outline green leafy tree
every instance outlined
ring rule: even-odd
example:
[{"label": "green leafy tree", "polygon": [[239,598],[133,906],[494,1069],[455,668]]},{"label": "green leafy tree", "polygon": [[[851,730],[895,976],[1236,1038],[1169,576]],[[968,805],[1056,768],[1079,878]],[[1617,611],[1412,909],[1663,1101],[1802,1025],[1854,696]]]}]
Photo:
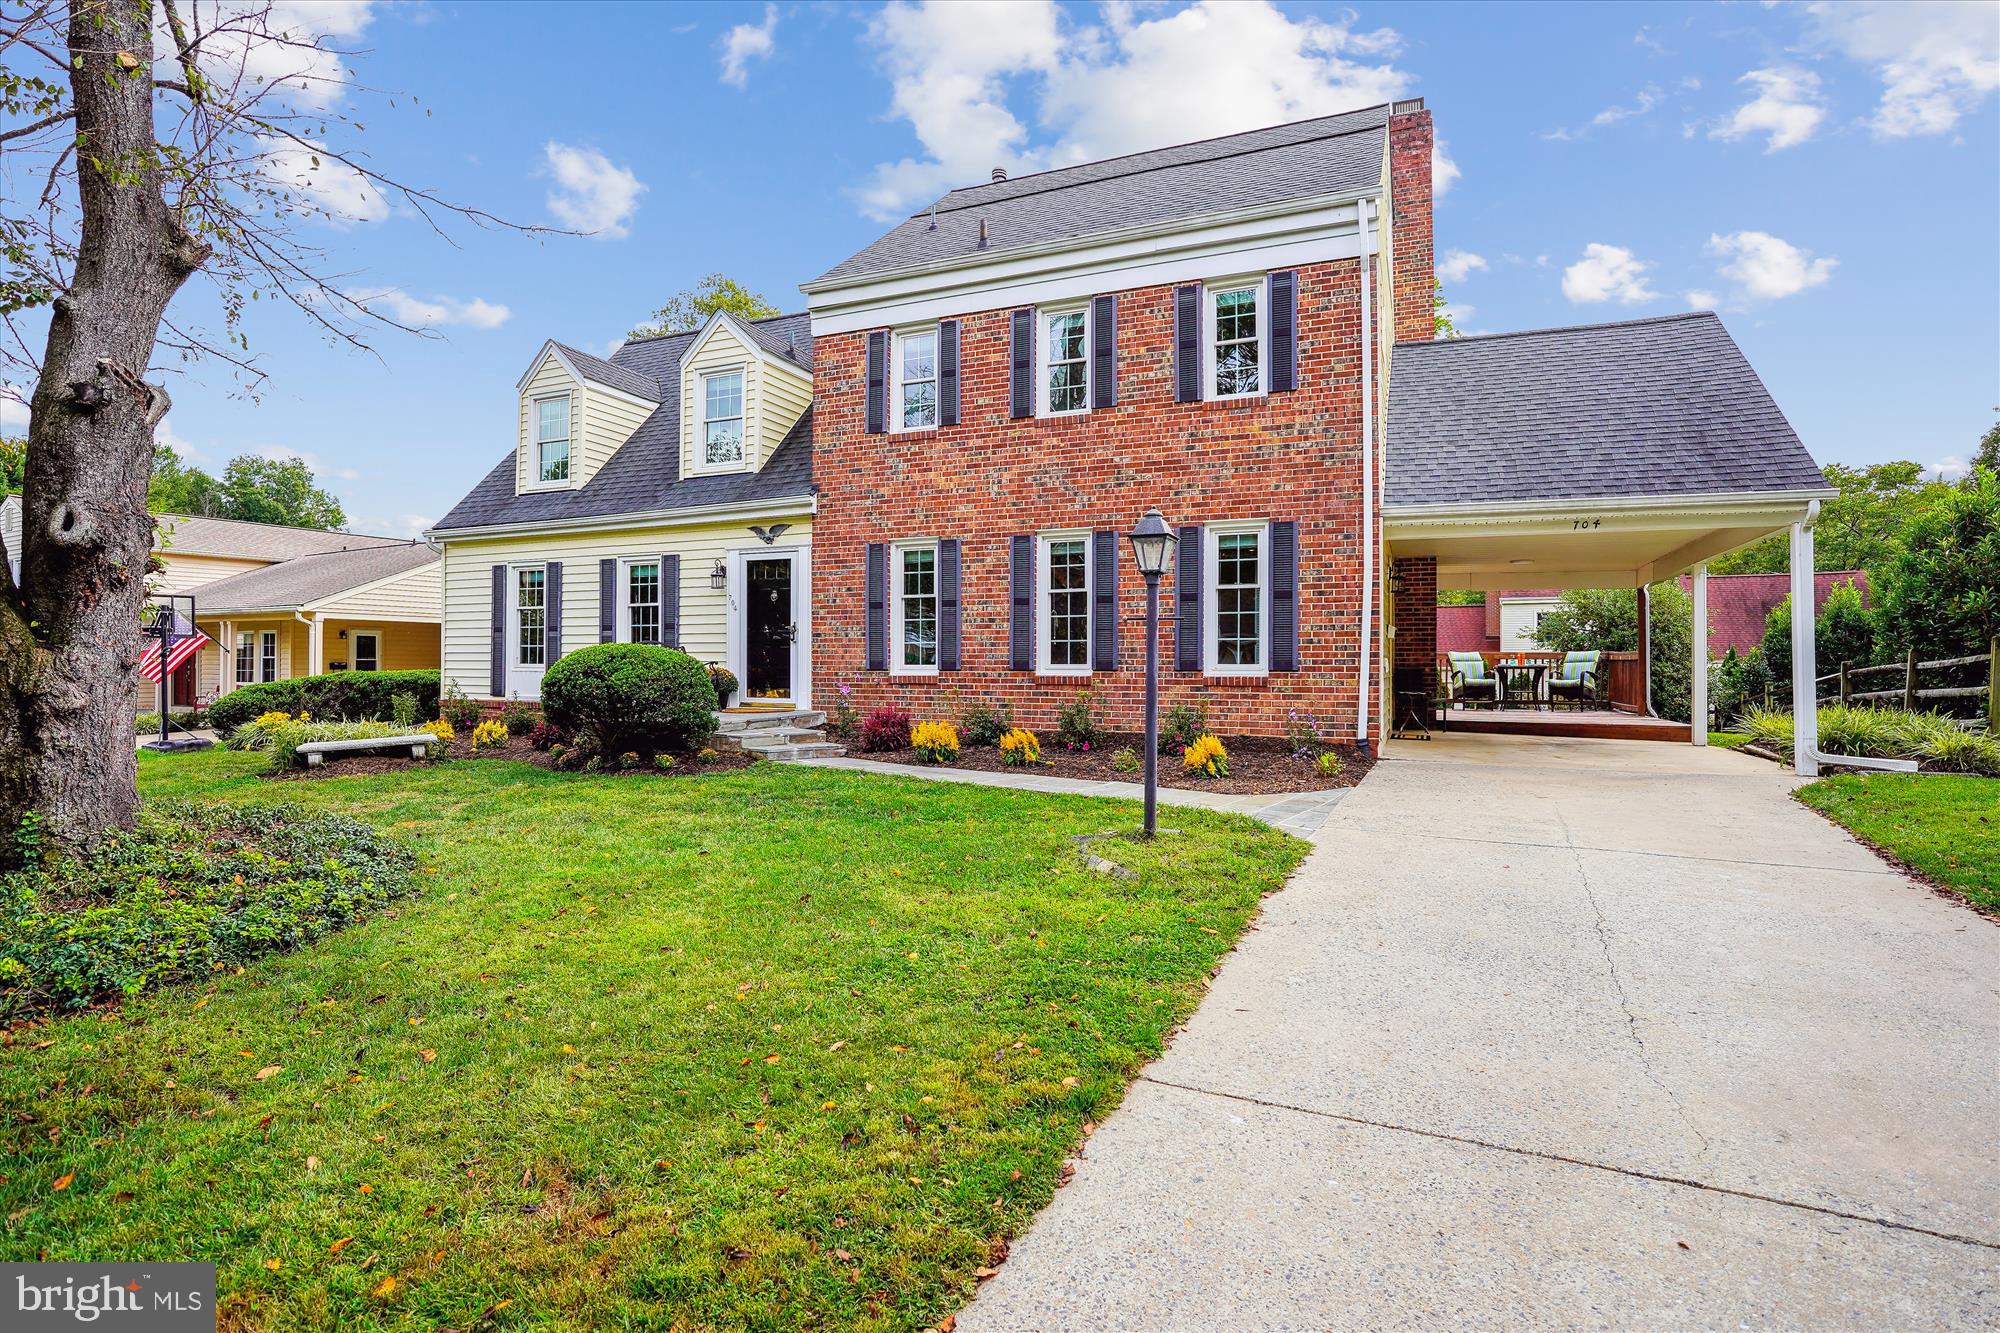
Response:
[{"label": "green leafy tree", "polygon": [[311,467],[298,458],[273,459],[243,454],[229,462],[219,482],[222,509],[219,516],[257,522],[330,530],[343,526],[347,520],[338,498],[316,485]]},{"label": "green leafy tree", "polygon": [[1941,487],[1913,522],[1899,551],[1883,570],[1878,585],[1878,649],[1886,659],[1914,648],[1924,660],[1981,651],[2000,630],[2000,469],[1981,466],[1959,486]]},{"label": "green leafy tree", "polygon": [[[1584,589],[1564,592],[1556,608],[1542,617],[1536,632],[1538,639],[1552,651],[1582,651],[1633,652],[1639,647],[1637,597],[1631,589]],[[1691,718],[1692,602],[1677,580],[1651,586],[1650,646],[1653,709],[1659,716],[1683,722]]]},{"label": "green leafy tree", "polygon": [[[1925,479],[1923,465],[1905,460],[1858,468],[1836,463],[1822,469],[1826,482],[1839,493],[1823,502],[1815,533],[1815,563],[1817,570],[1880,569],[1897,553],[1917,512],[1945,484]],[[1789,567],[1788,537],[1782,533],[1710,562],[1711,574],[1784,573]]]},{"label": "green leafy tree", "polygon": [[742,319],[760,319],[783,313],[761,294],[751,291],[721,273],[709,273],[695,287],[681,290],[655,312],[650,322],[630,330],[629,338],[646,338],[693,331],[702,327],[717,311],[726,311]]},{"label": "green leafy tree", "polygon": [[[1858,665],[1871,665],[1875,660],[1875,616],[1864,605],[1858,589],[1844,581],[1831,589],[1814,624],[1816,675],[1831,675],[1843,661]],[[1789,595],[1767,615],[1765,633],[1758,652],[1774,680],[1782,688],[1788,688],[1792,670],[1792,602]]]},{"label": "green leafy tree", "polygon": [[1437,595],[1437,606],[1458,606],[1485,605],[1487,594],[1480,590],[1452,589],[1440,589]]},{"label": "green leafy tree", "polygon": [[1438,340],[1456,340],[1461,334],[1449,312],[1449,305],[1443,293],[1441,280],[1434,279],[1433,298],[1433,312],[1434,338]]},{"label": "green leafy tree", "polygon": [[154,447],[154,466],[148,489],[148,512],[220,516],[223,504],[220,488],[215,479],[201,468],[184,463],[170,447],[156,443]]},{"label": "green leafy tree", "polygon": [[[2000,422],[1996,422],[1983,436],[1976,452],[1974,462],[1975,471],[1980,468],[1992,469],[2000,472]],[[1969,483],[1973,480],[1969,477],[1965,480]]]},{"label": "green leafy tree", "polygon": [[0,498],[20,493],[24,482],[26,457],[26,440],[19,438],[0,438]]}]

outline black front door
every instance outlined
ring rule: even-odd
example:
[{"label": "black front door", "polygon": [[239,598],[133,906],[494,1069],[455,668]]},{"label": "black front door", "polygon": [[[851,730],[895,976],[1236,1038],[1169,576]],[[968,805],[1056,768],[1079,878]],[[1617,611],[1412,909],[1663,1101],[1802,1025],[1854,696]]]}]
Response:
[{"label": "black front door", "polygon": [[790,556],[752,558],[745,562],[747,602],[746,639],[747,677],[744,683],[746,700],[793,698],[793,649],[797,631],[793,603],[793,562]]}]

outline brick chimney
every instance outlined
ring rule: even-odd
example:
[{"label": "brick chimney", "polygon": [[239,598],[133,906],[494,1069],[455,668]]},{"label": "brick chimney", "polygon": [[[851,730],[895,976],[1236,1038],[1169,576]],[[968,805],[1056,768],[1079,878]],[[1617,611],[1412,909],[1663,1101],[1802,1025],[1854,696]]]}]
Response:
[{"label": "brick chimney", "polygon": [[1421,99],[1392,103],[1388,135],[1390,160],[1391,226],[1393,235],[1395,335],[1397,341],[1430,341],[1434,335],[1433,299],[1435,278],[1433,227],[1433,132],[1431,116]]}]

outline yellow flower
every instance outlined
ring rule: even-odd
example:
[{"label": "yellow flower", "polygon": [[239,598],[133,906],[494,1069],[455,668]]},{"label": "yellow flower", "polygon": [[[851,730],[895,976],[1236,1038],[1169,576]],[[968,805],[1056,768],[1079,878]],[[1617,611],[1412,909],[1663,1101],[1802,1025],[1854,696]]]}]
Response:
[{"label": "yellow flower", "polygon": [[1226,777],[1228,773],[1226,749],[1218,738],[1211,734],[1204,734],[1184,750],[1183,761],[1185,771],[1207,777],[1216,778]]},{"label": "yellow flower", "polygon": [[504,744],[508,735],[506,724],[497,720],[489,720],[478,723],[472,734],[472,745],[475,750],[493,745]]},{"label": "yellow flower", "polygon": [[259,715],[255,720],[254,726],[270,726],[289,722],[293,719],[290,713],[281,710],[270,710]]},{"label": "yellow flower", "polygon": [[1039,762],[1039,743],[1033,732],[1020,728],[1013,728],[1002,736],[999,745],[1003,763],[1016,766],[1029,766]]},{"label": "yellow flower", "polygon": [[455,740],[456,734],[450,723],[441,719],[421,725],[417,730],[431,735],[443,744],[449,744]]},{"label": "yellow flower", "polygon": [[947,762],[958,757],[961,748],[956,726],[947,720],[918,723],[912,734],[912,746],[926,762],[935,764]]}]

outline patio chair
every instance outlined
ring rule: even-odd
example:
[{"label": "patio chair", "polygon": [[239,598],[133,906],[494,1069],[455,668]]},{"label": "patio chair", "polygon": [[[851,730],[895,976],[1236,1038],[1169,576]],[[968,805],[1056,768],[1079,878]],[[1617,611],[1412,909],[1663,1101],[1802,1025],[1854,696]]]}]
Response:
[{"label": "patio chair", "polygon": [[1547,688],[1552,705],[1566,701],[1576,710],[1601,700],[1600,678],[1597,670],[1600,654],[1597,650],[1567,651],[1563,662],[1547,677]]},{"label": "patio chair", "polygon": [[1450,671],[1446,704],[1485,705],[1498,706],[1502,701],[1502,683],[1498,675],[1489,670],[1481,654],[1474,652],[1452,652],[1447,654]]}]

